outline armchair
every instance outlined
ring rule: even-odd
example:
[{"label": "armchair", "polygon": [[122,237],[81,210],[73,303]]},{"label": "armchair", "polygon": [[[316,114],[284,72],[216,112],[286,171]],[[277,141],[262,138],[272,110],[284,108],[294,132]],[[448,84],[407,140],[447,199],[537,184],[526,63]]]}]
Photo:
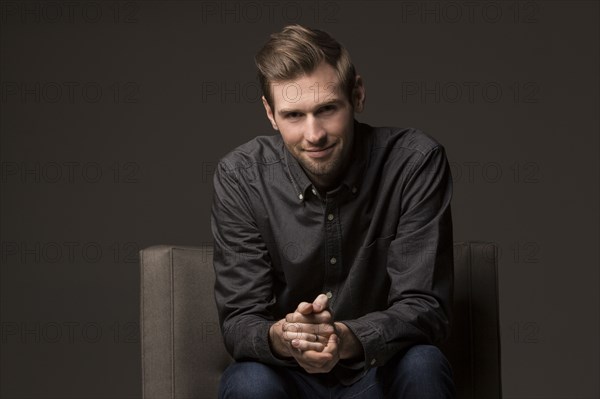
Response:
[{"label": "armchair", "polygon": [[[213,293],[214,275],[211,246],[191,247],[159,245],[140,250],[141,301],[140,320],[143,399],[216,398],[220,375],[232,360],[225,350],[221,337]],[[470,241],[454,243],[455,273],[454,314],[451,336],[441,348],[452,364],[458,399],[501,399],[500,341],[497,278],[497,248],[491,243]]]}]

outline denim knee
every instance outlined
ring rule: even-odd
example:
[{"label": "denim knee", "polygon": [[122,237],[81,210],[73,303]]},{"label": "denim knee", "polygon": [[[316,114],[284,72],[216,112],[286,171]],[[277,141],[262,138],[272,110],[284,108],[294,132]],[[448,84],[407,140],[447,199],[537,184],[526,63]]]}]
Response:
[{"label": "denim knee", "polygon": [[387,391],[394,393],[389,397],[400,397],[409,398],[413,397],[426,398],[454,398],[455,392],[451,367],[445,356],[437,347],[430,345],[415,345],[404,352],[391,359],[389,363],[385,365],[385,375],[384,379]]},{"label": "denim knee", "polygon": [[407,350],[401,361],[403,366],[407,372],[414,373],[434,374],[441,370],[444,370],[450,367],[445,355],[435,346],[431,345],[416,345]]},{"label": "denim knee", "polygon": [[262,363],[251,361],[233,362],[225,371],[221,377],[218,398],[223,399],[253,398],[258,399],[270,398],[277,399],[290,398],[289,393],[289,385],[284,379],[281,374],[271,367]]}]

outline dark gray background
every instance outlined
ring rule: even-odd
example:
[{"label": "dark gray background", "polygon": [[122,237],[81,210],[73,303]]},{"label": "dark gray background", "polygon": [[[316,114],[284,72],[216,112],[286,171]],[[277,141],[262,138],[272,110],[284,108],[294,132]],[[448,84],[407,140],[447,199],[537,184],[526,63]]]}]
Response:
[{"label": "dark gray background", "polygon": [[347,46],[367,86],[367,109],[358,119],[371,124],[420,127],[446,145],[455,181],[453,208],[456,241],[475,239],[496,242],[500,249],[500,294],[504,397],[509,398],[599,398],[598,191],[599,6],[597,1],[371,2],[356,1],[282,2],[11,2],[1,3],[1,271],[1,396],[8,398],[120,398],[141,396],[138,324],[139,288],[138,249],[160,243],[195,245],[210,241],[211,176],[217,160],[229,150],[257,135],[272,134],[259,101],[252,57],[270,33],[293,21],[327,30]]}]

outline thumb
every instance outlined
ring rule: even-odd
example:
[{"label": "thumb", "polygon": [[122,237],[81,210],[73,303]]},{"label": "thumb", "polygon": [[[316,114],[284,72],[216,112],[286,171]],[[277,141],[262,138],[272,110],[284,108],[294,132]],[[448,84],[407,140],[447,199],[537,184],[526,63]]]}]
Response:
[{"label": "thumb", "polygon": [[337,335],[335,334],[331,334],[328,341],[326,346],[325,347],[322,352],[329,353],[333,353],[337,352],[338,348],[339,339]]},{"label": "thumb", "polygon": [[313,308],[316,313],[320,312],[327,308],[329,299],[326,294],[321,294],[317,296],[317,297],[313,302],[312,304]]}]

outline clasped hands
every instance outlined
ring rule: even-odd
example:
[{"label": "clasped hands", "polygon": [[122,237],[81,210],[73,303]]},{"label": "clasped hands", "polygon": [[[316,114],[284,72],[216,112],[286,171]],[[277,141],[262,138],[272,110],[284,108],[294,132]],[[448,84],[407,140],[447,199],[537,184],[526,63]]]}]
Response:
[{"label": "clasped hands", "polygon": [[270,327],[269,336],[273,351],[280,357],[293,357],[301,367],[309,373],[326,373],[332,370],[339,360],[359,356],[362,352],[362,346],[356,337],[345,324],[333,321],[333,317],[327,308],[328,302],[328,296],[321,294],[311,303],[301,302],[293,313],[288,313],[285,318],[275,323]]}]

